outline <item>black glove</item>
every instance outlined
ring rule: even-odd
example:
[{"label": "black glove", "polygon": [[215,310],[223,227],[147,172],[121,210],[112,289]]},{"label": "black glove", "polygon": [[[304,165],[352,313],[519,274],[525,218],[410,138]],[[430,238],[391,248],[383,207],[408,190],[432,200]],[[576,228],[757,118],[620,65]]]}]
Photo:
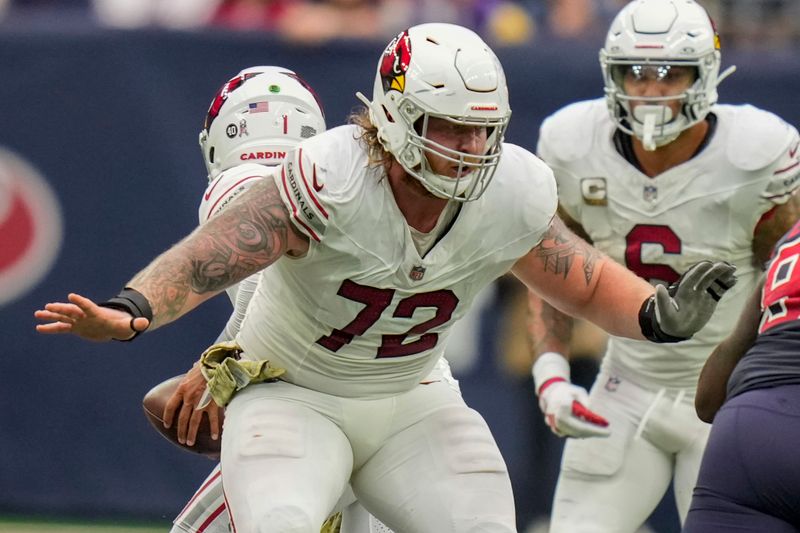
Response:
[{"label": "black glove", "polygon": [[661,343],[679,342],[688,339],[705,325],[712,315],[718,302],[727,290],[734,286],[737,280],[735,274],[736,267],[726,262],[701,261],[691,267],[675,282],[668,287],[662,285],[656,286],[656,292],[643,303],[639,313],[639,322],[643,335],[651,341]]}]

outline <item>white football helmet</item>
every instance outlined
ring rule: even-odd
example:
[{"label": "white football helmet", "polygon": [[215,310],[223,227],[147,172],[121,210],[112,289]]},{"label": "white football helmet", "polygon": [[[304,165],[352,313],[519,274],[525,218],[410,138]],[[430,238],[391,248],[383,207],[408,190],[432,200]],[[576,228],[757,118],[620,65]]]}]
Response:
[{"label": "white football helmet", "polygon": [[274,66],[258,66],[243,70],[221,87],[212,101],[199,137],[199,141],[208,172],[208,178],[211,182],[220,172],[242,163],[255,163],[276,166],[297,143],[326,129],[322,108],[314,92],[306,82],[291,70]]},{"label": "white football helmet", "polygon": [[[720,75],[720,47],[718,35],[707,11],[693,0],[633,0],[622,9],[611,24],[604,47],[599,54],[605,85],[605,94],[609,112],[621,130],[642,140],[645,149],[653,150],[674,140],[682,131],[703,120],[718,98],[717,85],[736,69],[732,66]],[[631,96],[624,93],[623,82],[626,71],[654,67],[659,79],[667,75],[672,66],[691,67],[695,72],[695,81],[684,93],[673,96]],[[681,100],[681,111],[675,117],[666,102]],[[640,103],[631,109],[632,99]]]},{"label": "white football helmet", "polygon": [[[385,149],[394,156],[406,171],[420,181],[430,192],[438,197],[460,201],[470,201],[479,198],[492,179],[500,158],[504,134],[511,114],[505,77],[502,67],[492,50],[471,30],[451,24],[433,23],[415,26],[401,33],[389,43],[378,64],[372,102],[358,94],[370,111],[370,121],[378,128],[378,138]],[[487,128],[486,150],[483,154],[475,155],[452,149],[426,139],[428,120],[432,117],[441,118],[457,124]],[[433,173],[426,157],[429,152],[459,165],[457,178]]]}]

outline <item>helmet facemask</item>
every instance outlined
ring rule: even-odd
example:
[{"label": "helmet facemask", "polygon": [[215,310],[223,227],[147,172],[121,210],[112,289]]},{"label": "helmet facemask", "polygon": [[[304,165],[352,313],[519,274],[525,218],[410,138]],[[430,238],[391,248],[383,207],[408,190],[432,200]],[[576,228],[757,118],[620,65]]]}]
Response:
[{"label": "helmet facemask", "polygon": [[[601,58],[606,82],[606,97],[609,101],[609,110],[619,129],[640,139],[645,149],[652,150],[670,143],[678,137],[681,132],[703,120],[708,112],[712,101],[716,101],[716,73],[702,73],[701,61],[673,61],[667,62],[631,59],[613,60]],[[638,77],[649,78],[651,83],[663,83],[667,86],[667,80],[677,68],[689,70],[693,80],[683,91],[675,92],[665,89],[660,96],[651,96],[628,94],[625,88],[625,78]],[[668,104],[677,102],[677,111],[673,111],[674,107]],[[708,86],[713,79],[714,84],[709,90]],[[713,91],[713,100],[708,93]]]},{"label": "helmet facemask", "polygon": [[[502,150],[502,142],[507,124],[507,120],[486,118],[458,117],[423,111],[419,105],[414,104],[413,97],[406,97],[401,99],[399,107],[401,120],[408,124],[406,144],[398,159],[400,163],[409,174],[419,180],[428,191],[438,197],[460,201],[468,201],[476,199],[481,196],[490,182],[496,170]],[[475,154],[450,148],[429,138],[428,131],[431,118],[439,119],[455,125],[471,128],[486,128],[485,148],[482,154]],[[428,155],[440,158],[457,166],[455,176],[444,175],[433,171]]]}]

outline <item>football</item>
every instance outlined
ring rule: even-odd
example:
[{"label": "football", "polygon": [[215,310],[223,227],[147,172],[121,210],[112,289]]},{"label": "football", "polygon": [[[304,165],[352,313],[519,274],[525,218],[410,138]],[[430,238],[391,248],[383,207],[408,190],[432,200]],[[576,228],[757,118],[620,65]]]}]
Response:
[{"label": "football", "polygon": [[[179,443],[177,437],[177,412],[171,428],[165,428],[163,424],[163,417],[164,407],[182,380],[183,375],[179,375],[162,382],[155,386],[144,396],[142,404],[146,417],[155,430],[170,442],[184,450],[204,455],[210,459],[219,460],[221,436],[218,440],[211,439],[209,418],[204,415],[198,430],[196,440],[193,446],[189,446]],[[224,415],[220,416],[220,425],[224,419]]]}]

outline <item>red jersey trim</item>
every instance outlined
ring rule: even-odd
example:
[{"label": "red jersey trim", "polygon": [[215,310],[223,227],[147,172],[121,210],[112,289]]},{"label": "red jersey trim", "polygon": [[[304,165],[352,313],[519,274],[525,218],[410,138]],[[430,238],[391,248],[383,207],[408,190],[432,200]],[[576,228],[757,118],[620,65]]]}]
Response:
[{"label": "red jersey trim", "polygon": [[297,207],[292,199],[286,180],[286,176],[285,167],[282,167],[281,173],[282,183],[286,196],[291,206],[292,211],[291,215],[294,220],[305,229],[312,238],[319,242],[320,238],[311,227],[306,224],[300,217]]},{"label": "red jersey trim", "polygon": [[[231,186],[226,190],[222,194],[214,203],[209,210],[206,220],[209,220],[217,206],[232,190],[249,180],[254,179],[260,179],[262,176],[254,175],[243,178]],[[215,184],[211,191],[204,196],[207,201],[210,197],[216,184]]]},{"label": "red jersey trim", "polygon": [[[308,192],[309,196],[317,207],[323,216],[327,219],[329,217],[327,212],[318,200],[315,193],[310,187],[305,175],[303,165],[302,148],[300,148],[298,155],[298,163],[300,170],[301,177],[305,187]],[[316,170],[315,165],[313,167],[315,190],[316,192]]]}]

